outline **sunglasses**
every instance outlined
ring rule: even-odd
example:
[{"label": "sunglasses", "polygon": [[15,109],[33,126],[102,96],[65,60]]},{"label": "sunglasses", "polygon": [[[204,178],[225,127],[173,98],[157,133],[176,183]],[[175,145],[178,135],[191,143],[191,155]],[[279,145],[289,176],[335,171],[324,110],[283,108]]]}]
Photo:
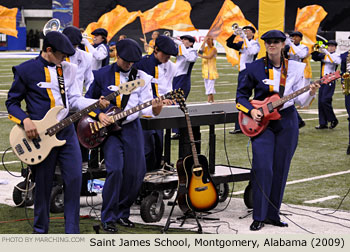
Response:
[{"label": "sunglasses", "polygon": [[269,39],[264,42],[267,44],[277,44],[282,42],[282,41],[277,39],[275,40]]}]

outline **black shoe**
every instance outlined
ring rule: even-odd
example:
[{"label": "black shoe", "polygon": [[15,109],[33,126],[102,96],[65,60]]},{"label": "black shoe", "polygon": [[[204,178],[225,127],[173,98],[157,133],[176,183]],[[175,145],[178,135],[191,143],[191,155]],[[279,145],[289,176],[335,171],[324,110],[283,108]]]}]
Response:
[{"label": "black shoe", "polygon": [[288,223],[284,222],[279,220],[280,221],[269,219],[267,219],[263,222],[266,224],[268,224],[280,227],[288,227]]},{"label": "black shoe", "polygon": [[346,152],[347,155],[350,155],[350,146],[349,144]]},{"label": "black shoe", "polygon": [[102,225],[102,227],[106,232],[111,233],[116,233],[118,230],[114,222],[104,222],[106,223],[101,223]]},{"label": "black shoe", "polygon": [[252,224],[250,226],[250,230],[253,231],[257,231],[261,229],[263,226],[264,228],[264,222],[260,221],[258,221],[254,220]]},{"label": "black shoe", "polygon": [[240,129],[236,129],[228,132],[231,134],[238,134],[242,133],[242,130]]},{"label": "black shoe", "polygon": [[316,126],[315,129],[328,129],[328,126],[326,125],[318,125],[320,126]]},{"label": "black shoe", "polygon": [[178,140],[180,138],[180,134],[176,133],[172,135],[171,138],[173,140]]},{"label": "black shoe", "polygon": [[307,124],[303,121],[302,120],[299,124],[299,129],[305,126]]},{"label": "black shoe", "polygon": [[334,129],[338,124],[339,123],[337,119],[333,121],[332,121],[330,125],[329,129]]},{"label": "black shoe", "polygon": [[135,224],[132,222],[127,218],[121,218],[117,220],[117,224],[118,224],[125,227],[131,227],[131,228],[135,227]]}]

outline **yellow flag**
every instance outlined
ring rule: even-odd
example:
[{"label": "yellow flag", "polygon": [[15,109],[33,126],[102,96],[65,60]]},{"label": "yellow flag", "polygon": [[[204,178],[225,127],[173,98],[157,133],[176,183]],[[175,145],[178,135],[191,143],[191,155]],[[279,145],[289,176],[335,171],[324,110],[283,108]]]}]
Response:
[{"label": "yellow flag", "polygon": [[16,28],[16,17],[18,9],[19,8],[15,8],[9,9],[5,7],[0,5],[0,33],[6,34],[12,36],[17,37],[18,32]]},{"label": "yellow flag", "polygon": [[153,8],[142,13],[140,17],[143,33],[145,33],[159,29],[166,29],[182,31],[192,31],[197,29],[194,27],[190,18],[191,6],[189,2],[182,0],[168,0],[170,1],[163,2],[153,7]]},{"label": "yellow flag", "polygon": [[104,14],[99,18],[98,22],[93,22],[88,25],[84,33],[85,33],[89,36],[91,36],[91,32],[98,28],[103,28],[107,30],[108,31],[108,35],[107,39],[108,41],[113,38],[114,35],[125,26],[128,24],[132,23],[141,13],[140,11],[134,12],[128,12],[128,11],[125,7],[118,5],[117,4],[116,8],[109,12]]},{"label": "yellow flag", "polygon": [[235,50],[226,46],[226,40],[233,34],[232,25],[233,23],[237,23],[241,27],[249,25],[255,28],[253,24],[247,20],[245,18],[239,7],[230,0],[225,0],[225,1],[218,14],[211,26],[207,35],[207,36],[211,36],[219,42],[225,49],[227,59],[233,66],[239,63],[239,53]]},{"label": "yellow flag", "polygon": [[311,51],[313,46],[316,42],[316,37],[319,26],[321,22],[325,17],[327,13],[323,8],[322,6],[316,5],[311,5],[309,6],[305,6],[304,8],[300,9],[298,8],[295,26],[295,31],[300,31],[303,35],[302,45],[303,44],[307,46],[308,46],[310,53]]}]

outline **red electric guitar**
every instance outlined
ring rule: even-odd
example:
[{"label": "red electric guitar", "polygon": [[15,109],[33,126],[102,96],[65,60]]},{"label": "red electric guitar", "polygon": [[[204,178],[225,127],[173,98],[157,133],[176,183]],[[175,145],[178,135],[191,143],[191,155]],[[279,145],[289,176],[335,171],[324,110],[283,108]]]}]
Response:
[{"label": "red electric guitar", "polygon": [[[278,111],[282,106],[283,104],[309,90],[311,84],[310,84],[298,90],[289,95],[280,98],[278,94],[276,93],[262,101],[256,100],[249,101],[253,107],[261,111],[263,115],[261,122],[254,121],[251,116],[247,114],[240,111],[239,112],[238,118],[241,130],[246,136],[251,137],[257,136],[265,130],[269,124],[270,120],[277,120],[281,118],[281,116]],[[341,78],[340,72],[336,70],[336,72],[328,74],[324,76],[319,80],[316,81],[322,84],[327,84],[337,79]]]}]

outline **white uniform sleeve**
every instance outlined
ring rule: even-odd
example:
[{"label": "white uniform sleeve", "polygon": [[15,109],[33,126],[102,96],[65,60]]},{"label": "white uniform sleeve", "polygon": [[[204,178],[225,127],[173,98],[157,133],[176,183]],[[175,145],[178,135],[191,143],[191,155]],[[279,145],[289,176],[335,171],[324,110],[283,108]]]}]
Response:
[{"label": "white uniform sleeve", "polygon": [[191,62],[195,62],[197,58],[198,57],[197,52],[194,48],[186,48],[184,44],[181,45],[182,54],[186,59],[186,61]]},{"label": "white uniform sleeve", "polygon": [[[153,99],[153,95],[151,82],[153,77],[140,70],[138,70],[138,72],[140,75],[140,79],[142,79],[145,81],[145,85],[142,87],[140,92],[139,93],[139,100],[140,100],[139,104],[140,104],[144,103]],[[152,110],[152,106],[149,107],[144,109],[142,109],[140,115],[143,116],[154,117]]]},{"label": "white uniform sleeve", "polygon": [[106,58],[108,55],[108,53],[106,47],[104,45],[100,45],[96,48],[91,45],[91,44],[88,43],[84,45],[86,45],[89,51],[93,56],[94,58],[98,60],[102,60]]},{"label": "white uniform sleeve", "polygon": [[295,53],[295,55],[302,59],[307,57],[307,56],[309,52],[308,47],[304,46],[297,46],[293,43],[291,43],[291,47],[292,47]]},{"label": "white uniform sleeve", "polygon": [[322,61],[324,62],[328,62],[333,63],[339,65],[337,64],[341,64],[341,58],[339,54],[335,53],[329,53],[329,55],[328,53]]},{"label": "white uniform sleeve", "polygon": [[246,37],[245,40],[247,47],[247,51],[248,55],[253,55],[258,54],[260,50],[260,46],[258,42],[253,39],[252,39],[249,41]]},{"label": "white uniform sleeve", "polygon": [[[310,91],[309,90],[296,97],[294,101],[299,105],[304,106],[308,106],[315,97],[316,95],[311,96],[310,93]],[[310,83],[306,83],[307,81],[304,77],[304,69],[305,67],[298,69],[299,71],[299,77],[297,81],[296,82],[297,84],[293,86],[293,90],[294,92],[300,89],[309,84]]]},{"label": "white uniform sleeve", "polygon": [[87,66],[84,73],[84,84],[86,91],[87,92],[94,79],[93,73],[92,70],[92,55],[90,53],[86,53],[86,66]]}]

